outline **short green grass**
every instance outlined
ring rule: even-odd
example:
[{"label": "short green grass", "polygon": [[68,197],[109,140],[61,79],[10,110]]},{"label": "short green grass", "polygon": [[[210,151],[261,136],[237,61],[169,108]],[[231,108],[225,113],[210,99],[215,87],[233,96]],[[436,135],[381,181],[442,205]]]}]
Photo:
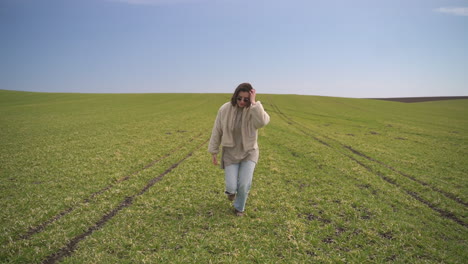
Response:
[{"label": "short green grass", "polygon": [[[72,94],[19,92],[0,90],[0,194],[1,200],[0,263],[39,263],[52,260],[51,256],[73,244],[69,252],[56,260],[63,263],[340,263],[386,262],[407,263],[466,263],[468,231],[468,184],[466,177],[468,170],[468,99],[408,104],[375,100],[289,95],[258,95],[271,118],[270,124],[259,132],[260,158],[244,217],[236,217],[224,193],[223,171],[210,163],[207,142],[219,106],[230,99],[228,94]],[[27,232],[42,225],[40,230]]]}]

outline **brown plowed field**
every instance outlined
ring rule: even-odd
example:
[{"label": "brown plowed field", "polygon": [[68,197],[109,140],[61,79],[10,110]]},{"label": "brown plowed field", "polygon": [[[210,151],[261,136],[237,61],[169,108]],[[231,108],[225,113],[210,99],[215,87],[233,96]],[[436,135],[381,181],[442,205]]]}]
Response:
[{"label": "brown plowed field", "polygon": [[468,96],[451,96],[449,97],[411,97],[391,98],[367,98],[370,99],[383,100],[400,102],[409,103],[413,103],[431,101],[451,100],[468,99]]}]

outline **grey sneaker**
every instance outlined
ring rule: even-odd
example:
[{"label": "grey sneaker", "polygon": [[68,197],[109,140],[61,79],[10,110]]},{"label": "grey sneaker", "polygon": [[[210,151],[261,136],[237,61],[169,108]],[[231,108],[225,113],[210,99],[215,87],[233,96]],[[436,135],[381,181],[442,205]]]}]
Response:
[{"label": "grey sneaker", "polygon": [[244,212],[241,212],[236,209],[235,210],[236,216],[242,217],[243,215],[244,217]]},{"label": "grey sneaker", "polygon": [[228,200],[230,201],[234,201],[235,198],[236,200],[236,194],[234,193],[223,192],[228,196]]}]

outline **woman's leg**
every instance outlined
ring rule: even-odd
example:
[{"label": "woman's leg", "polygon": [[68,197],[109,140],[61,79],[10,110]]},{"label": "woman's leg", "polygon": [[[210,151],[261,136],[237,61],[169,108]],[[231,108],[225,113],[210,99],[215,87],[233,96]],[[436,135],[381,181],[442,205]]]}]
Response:
[{"label": "woman's leg", "polygon": [[225,193],[229,195],[230,194],[236,194],[238,186],[238,182],[239,166],[241,164],[232,164],[226,167],[225,168]]},{"label": "woman's leg", "polygon": [[256,165],[256,163],[252,161],[245,161],[241,162],[238,170],[238,179],[237,192],[237,196],[234,202],[234,206],[237,211],[242,212],[245,210],[245,206],[251,186],[253,177],[254,170]]}]

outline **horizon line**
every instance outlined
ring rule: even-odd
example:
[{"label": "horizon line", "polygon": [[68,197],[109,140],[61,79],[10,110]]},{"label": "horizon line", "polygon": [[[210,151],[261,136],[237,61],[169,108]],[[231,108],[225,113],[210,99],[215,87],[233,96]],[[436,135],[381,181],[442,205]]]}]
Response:
[{"label": "horizon line", "polygon": [[[291,95],[306,96],[329,97],[343,98],[360,99],[400,99],[409,98],[413,99],[432,98],[451,98],[468,99],[468,95],[449,95],[427,96],[396,96],[374,97],[360,97],[338,96],[326,95],[308,94],[286,93],[259,93],[259,95]],[[124,95],[137,94],[233,94],[231,93],[227,93],[219,92],[221,93],[207,92],[197,92],[199,93],[191,92],[114,92],[60,92],[38,91],[14,90],[4,89],[0,89],[0,91],[22,92],[33,93],[63,94],[76,94],[105,95],[107,94],[112,95],[116,95],[120,94]]]}]

